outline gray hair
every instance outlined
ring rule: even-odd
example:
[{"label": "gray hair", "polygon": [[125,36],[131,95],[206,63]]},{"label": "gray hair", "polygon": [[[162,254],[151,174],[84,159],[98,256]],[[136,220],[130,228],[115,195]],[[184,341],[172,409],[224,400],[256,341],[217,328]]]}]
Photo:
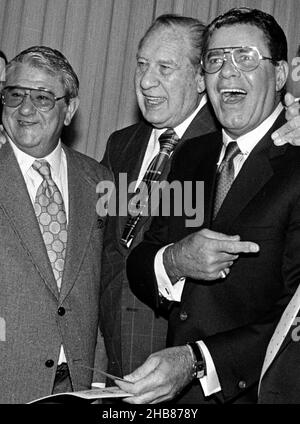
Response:
[{"label": "gray hair", "polygon": [[202,46],[202,36],[206,25],[197,19],[174,14],[165,14],[156,18],[156,19],[151,25],[146,32],[142,38],[139,43],[138,48],[140,50],[147,37],[158,29],[162,27],[167,27],[175,29],[184,29],[188,35],[191,47],[190,52],[188,52],[189,57],[191,62],[194,67],[198,68],[201,62]]},{"label": "gray hair", "polygon": [[60,76],[65,90],[66,99],[67,103],[70,98],[78,97],[79,81],[77,76],[71,65],[63,54],[57,50],[44,46],[33,46],[23,51],[13,58],[8,64],[6,68],[7,77],[19,62],[20,63],[26,64],[32,67],[43,70],[53,76]]}]

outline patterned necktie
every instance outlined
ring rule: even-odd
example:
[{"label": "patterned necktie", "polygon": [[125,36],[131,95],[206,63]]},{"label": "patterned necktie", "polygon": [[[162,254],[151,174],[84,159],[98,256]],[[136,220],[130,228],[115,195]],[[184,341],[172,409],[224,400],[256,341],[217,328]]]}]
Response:
[{"label": "patterned necktie", "polygon": [[269,343],[261,372],[260,383],[263,376],[271,364],[280,348],[294,321],[300,308],[300,284],[297,289],[282,315],[282,316]]},{"label": "patterned necktie", "polygon": [[44,178],[37,191],[34,205],[35,211],[47,250],[48,256],[52,266],[53,272],[57,282],[58,289],[60,290],[65,258],[67,238],[67,221],[62,196],[58,188],[51,177],[50,166],[48,162],[44,160],[35,160],[32,167]]},{"label": "patterned necktie", "polygon": [[233,142],[228,143],[226,149],[224,157],[219,167],[217,177],[216,189],[214,203],[213,220],[216,216],[229,190],[234,180],[234,168],[233,159],[241,152],[236,141],[231,141]]},{"label": "patterned necktie", "polygon": [[129,213],[132,212],[128,219],[123,232],[121,240],[122,244],[128,247],[130,241],[135,237],[135,228],[143,213],[149,204],[150,195],[153,188],[153,183],[158,182],[167,162],[169,159],[175,147],[179,141],[179,138],[173,129],[168,129],[159,137],[160,149],[159,153],[154,157],[149,166],[140,185],[137,190],[140,190],[139,201],[136,203],[131,202],[129,205]]}]

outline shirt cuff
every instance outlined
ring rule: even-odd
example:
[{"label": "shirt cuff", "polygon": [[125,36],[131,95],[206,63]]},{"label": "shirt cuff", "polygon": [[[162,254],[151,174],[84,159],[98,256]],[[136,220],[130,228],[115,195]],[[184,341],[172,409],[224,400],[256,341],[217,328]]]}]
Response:
[{"label": "shirt cuff", "polygon": [[201,385],[205,396],[209,396],[220,391],[221,391],[221,387],[214,363],[212,358],[207,347],[206,346],[203,341],[196,341],[203,354],[205,360],[206,368],[206,375],[199,379]]},{"label": "shirt cuff", "polygon": [[92,389],[95,388],[93,389],[101,388],[105,388],[106,386],[106,384],[105,383],[101,383],[93,382],[91,385]]},{"label": "shirt cuff", "polygon": [[181,297],[185,282],[185,278],[180,278],[173,286],[166,272],[163,262],[163,254],[167,247],[173,244],[168,244],[170,245],[165,246],[158,251],[155,257],[154,264],[154,269],[158,287],[159,293],[164,297],[170,301],[174,301],[181,302]]}]

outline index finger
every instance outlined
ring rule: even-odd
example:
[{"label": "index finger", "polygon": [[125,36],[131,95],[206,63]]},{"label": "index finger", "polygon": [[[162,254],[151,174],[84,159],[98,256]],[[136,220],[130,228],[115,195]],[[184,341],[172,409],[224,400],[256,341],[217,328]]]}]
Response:
[{"label": "index finger", "polygon": [[253,242],[247,241],[220,241],[219,244],[220,250],[224,252],[233,254],[246,253],[257,253],[259,250],[259,245]]}]

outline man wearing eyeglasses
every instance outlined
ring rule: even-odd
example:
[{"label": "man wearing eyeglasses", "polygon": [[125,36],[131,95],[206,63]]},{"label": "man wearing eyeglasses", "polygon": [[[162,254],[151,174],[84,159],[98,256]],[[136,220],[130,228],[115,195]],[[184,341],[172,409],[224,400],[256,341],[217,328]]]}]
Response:
[{"label": "man wearing eyeglasses", "polygon": [[[286,38],[281,28],[272,16],[255,9],[241,8],[231,10],[215,19],[206,29],[204,34],[202,63],[208,95],[223,130],[212,134],[187,141],[181,150],[180,157],[174,159],[170,175],[170,181],[204,181],[204,224],[198,228],[186,227],[186,216],[178,216],[171,210],[171,217],[156,217],[144,240],[129,256],[127,264],[128,275],[132,290],[143,301],[153,307],[160,307],[162,296],[171,299],[169,307],[168,348],[150,356],[144,364],[125,378],[135,383],[115,382],[136,396],[127,399],[127,403],[144,403],[165,401],[173,398],[182,403],[255,403],[257,399],[257,388],[266,348],[279,318],[300,281],[300,196],[300,150],[290,145],[275,147],[271,137],[272,132],[285,123],[283,106],[281,101],[288,73]],[[207,280],[201,271],[203,252],[199,243],[199,235],[203,227],[258,244],[252,253],[236,255],[224,252],[223,259],[226,263],[221,278]]]},{"label": "man wearing eyeglasses", "polygon": [[93,373],[92,367],[106,367],[100,363],[104,350],[101,336],[98,330],[100,279],[100,262],[104,221],[96,216],[96,184],[101,180],[110,178],[109,172],[95,161],[64,146],[59,139],[64,125],[69,125],[78,107],[78,78],[66,58],[59,52],[48,47],[36,46],[23,51],[8,64],[6,82],[2,95],[3,111],[3,125],[9,140],[0,151],[0,239],[0,403],[24,403],[54,393],[91,388],[92,381],[99,380]]},{"label": "man wearing eyeglasses", "polygon": [[[173,128],[180,139],[159,177],[160,182],[166,178],[173,158],[180,153],[180,149],[186,140],[215,131],[216,121],[204,90],[200,62],[204,25],[196,19],[178,15],[168,14],[157,17],[139,42],[136,59],[135,80],[136,98],[143,118],[140,122],[112,133],[108,141],[102,163],[111,169],[118,184],[126,174],[127,185],[135,183],[136,192],[142,180],[148,175],[147,170],[160,149],[160,136],[168,129]],[[148,229],[152,218],[150,214],[141,216],[138,221],[132,220],[128,212],[128,216],[109,216],[105,236],[101,280],[103,291],[101,302],[104,315],[102,321],[108,356],[108,368],[110,373],[119,376],[130,373],[152,353],[165,347],[167,330],[167,322],[164,317],[164,313],[153,312],[151,308],[139,301],[130,289],[126,273],[126,261],[130,252],[142,240],[144,232]],[[212,275],[216,275],[222,267],[221,256],[226,248],[235,248],[238,254],[242,248],[247,248],[245,243],[240,243],[236,240],[223,234],[210,232],[204,234],[202,239],[203,263],[202,271],[207,271],[207,261]],[[297,135],[297,128],[288,134],[293,140]],[[298,107],[294,107],[294,113],[299,114]],[[282,132],[287,129],[283,125]]]}]

